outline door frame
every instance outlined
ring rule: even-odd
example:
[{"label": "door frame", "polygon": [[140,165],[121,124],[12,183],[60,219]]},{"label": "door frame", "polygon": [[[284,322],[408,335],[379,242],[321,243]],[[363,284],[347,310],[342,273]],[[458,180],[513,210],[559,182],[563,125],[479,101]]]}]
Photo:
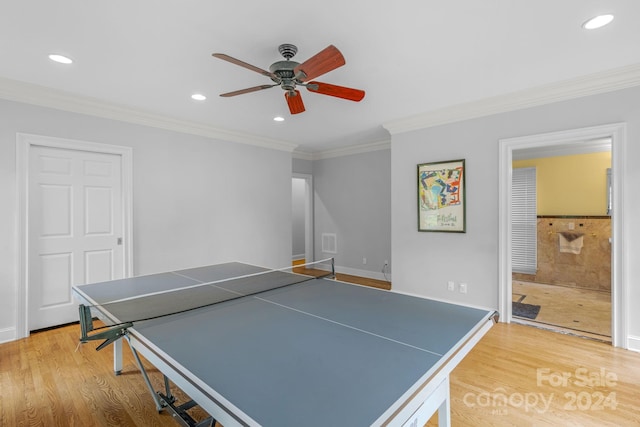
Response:
[{"label": "door frame", "polygon": [[29,207],[29,168],[30,150],[34,147],[46,147],[88,152],[119,155],[121,159],[122,211],[123,226],[124,276],[131,277],[133,269],[132,208],[132,148],[100,143],[21,133],[16,134],[16,166],[18,207],[17,218],[17,230],[18,234],[16,251],[17,255],[17,286],[15,298],[16,339],[24,338],[29,336],[29,303],[28,298],[29,272],[29,231],[28,227]]},{"label": "door frame", "polygon": [[311,174],[293,173],[291,178],[303,179],[305,182],[305,263],[314,262],[314,241],[313,218],[313,177]]},{"label": "door frame", "polygon": [[511,232],[511,184],[513,151],[518,149],[546,147],[557,145],[566,145],[579,144],[585,141],[600,138],[611,138],[613,207],[612,214],[612,257],[611,264],[612,286],[612,345],[616,347],[628,348],[628,307],[627,298],[630,288],[627,270],[627,243],[624,237],[625,224],[624,209],[624,163],[626,147],[626,123],[615,123],[605,125],[499,140],[499,308],[501,315],[501,321],[509,323],[512,319]]}]

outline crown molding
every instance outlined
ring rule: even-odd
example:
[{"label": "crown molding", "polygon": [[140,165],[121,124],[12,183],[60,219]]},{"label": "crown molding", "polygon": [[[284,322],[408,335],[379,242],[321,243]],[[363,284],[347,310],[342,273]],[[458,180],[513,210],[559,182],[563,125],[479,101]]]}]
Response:
[{"label": "crown molding", "polygon": [[507,94],[456,105],[428,112],[385,123],[383,125],[392,135],[436,126],[471,119],[562,101],[619,90],[640,85],[640,64],[634,64],[627,66],[605,71]]},{"label": "crown molding", "polygon": [[33,84],[0,77],[0,98],[8,100],[41,106],[76,113],[94,116],[172,131],[215,139],[289,152],[293,152],[297,144],[282,141],[239,132],[230,131],[199,123],[181,120],[166,116],[106,102],[93,98],[78,96],[65,92]]},{"label": "crown molding", "polygon": [[379,141],[357,145],[355,145],[317,152],[306,152],[299,150],[294,151],[293,157],[306,160],[317,160],[326,159],[351,155],[360,154],[376,151],[391,149],[391,141],[388,139]]},{"label": "crown molding", "polygon": [[610,137],[584,141],[579,144],[562,144],[529,148],[521,148],[512,152],[512,160],[523,160],[539,158],[555,157],[564,156],[605,152],[611,151],[612,141]]},{"label": "crown molding", "polygon": [[311,152],[303,151],[299,149],[295,149],[292,154],[292,158],[294,158],[304,160],[313,161],[315,153]]}]

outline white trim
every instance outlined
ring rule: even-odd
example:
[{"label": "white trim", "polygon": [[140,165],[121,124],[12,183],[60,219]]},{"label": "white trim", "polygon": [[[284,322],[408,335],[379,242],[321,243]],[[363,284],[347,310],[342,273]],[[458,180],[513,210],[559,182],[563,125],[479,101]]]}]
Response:
[{"label": "white trim", "polygon": [[539,158],[554,157],[573,155],[586,154],[600,152],[607,152],[611,151],[611,138],[602,138],[590,141],[585,141],[581,144],[577,145],[563,146],[559,145],[550,147],[535,147],[531,149],[519,149],[513,156],[513,161],[520,160]]},{"label": "white trim", "polygon": [[587,96],[619,90],[640,85],[640,63],[631,65],[537,87],[444,108],[382,124],[392,135],[435,126],[537,106]]},{"label": "white trim", "polygon": [[[338,273],[366,278],[377,280],[386,281],[392,284],[392,277],[390,273],[385,276],[382,272],[375,272],[367,270],[363,270],[346,267],[338,266],[334,266],[336,274]],[[331,264],[318,264],[316,268],[327,271],[331,271]],[[425,297],[416,294],[414,296],[419,296],[423,299]]]},{"label": "white trim", "polygon": [[628,348],[628,306],[627,297],[630,287],[627,270],[628,262],[628,252],[627,243],[624,237],[625,224],[624,209],[624,165],[627,140],[626,139],[626,123],[616,123],[607,125],[513,138],[499,140],[499,306],[501,321],[509,323],[512,317],[511,304],[512,281],[511,276],[511,182],[513,150],[560,145],[580,144],[587,139],[612,137],[612,178],[613,196],[612,229],[612,346]]},{"label": "white trim", "polygon": [[314,159],[314,153],[305,151],[302,151],[298,149],[297,149],[292,152],[292,158],[304,160],[313,161]]},{"label": "white trim", "polygon": [[204,124],[189,121],[111,103],[93,98],[74,95],[66,92],[28,83],[0,77],[0,98],[25,103],[71,112],[111,119],[146,126],[227,141],[289,152],[293,151],[299,145],[292,143],[218,128]]},{"label": "white trim", "polygon": [[354,268],[336,266],[335,268],[337,273],[340,273],[355,276],[373,279],[378,280],[392,282],[391,274],[387,274],[385,279],[385,275],[381,272],[375,272],[367,270],[354,269]]},{"label": "white trim", "polygon": [[8,328],[0,329],[0,344],[11,341],[14,341],[16,338],[16,328],[12,327]]},{"label": "white trim", "polygon": [[636,336],[629,336],[628,339],[628,349],[634,351],[640,352],[640,337]]},{"label": "white trim", "polygon": [[384,150],[389,150],[391,147],[391,143],[390,139],[385,140],[350,146],[326,150],[319,152],[311,153],[298,150],[293,152],[293,157],[305,160],[317,160],[333,158]]},{"label": "white trim", "polygon": [[133,177],[132,148],[120,146],[52,137],[20,133],[16,133],[16,166],[18,205],[16,246],[17,260],[17,276],[15,294],[15,313],[16,323],[15,334],[17,339],[29,336],[28,317],[28,211],[28,191],[29,157],[30,151],[33,146],[39,146],[120,155],[122,163],[122,189],[123,229],[124,271],[125,277],[130,277],[133,273],[133,264],[132,195]]}]

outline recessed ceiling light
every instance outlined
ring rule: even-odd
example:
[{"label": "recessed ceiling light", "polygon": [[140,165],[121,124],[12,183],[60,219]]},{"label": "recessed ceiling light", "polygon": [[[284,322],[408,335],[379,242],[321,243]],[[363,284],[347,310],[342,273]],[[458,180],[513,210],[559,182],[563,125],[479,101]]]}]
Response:
[{"label": "recessed ceiling light", "polygon": [[51,54],[48,56],[50,60],[63,64],[70,64],[74,61],[73,60],[65,56],[57,54]]},{"label": "recessed ceiling light", "polygon": [[275,117],[272,119],[277,122],[283,122],[285,119],[283,117],[279,116]]},{"label": "recessed ceiling light", "polygon": [[198,101],[203,101],[207,99],[206,96],[205,96],[201,94],[197,93],[192,95],[191,94],[191,98]]},{"label": "recessed ceiling light", "polygon": [[614,18],[614,16],[610,14],[604,14],[606,15],[601,15],[594,17],[583,23],[582,27],[585,29],[595,29],[600,28],[610,23]]}]

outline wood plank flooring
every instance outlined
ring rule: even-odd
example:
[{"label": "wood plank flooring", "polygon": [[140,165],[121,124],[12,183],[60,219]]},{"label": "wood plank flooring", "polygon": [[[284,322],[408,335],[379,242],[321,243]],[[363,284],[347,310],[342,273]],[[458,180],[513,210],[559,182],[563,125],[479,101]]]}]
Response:
[{"label": "wood plank flooring", "polygon": [[[387,281],[356,276],[340,273],[336,273],[335,275],[336,280],[341,281],[379,288],[380,289],[390,290],[392,286],[391,282]],[[296,267],[292,270],[297,273],[313,276],[319,276],[326,275],[328,272],[324,270],[314,269],[309,269],[302,267]]]},{"label": "wood plank flooring", "polygon": [[[495,325],[454,371],[451,377],[451,417],[453,426],[640,426],[640,353],[614,348],[605,343],[523,325],[499,323]],[[435,416],[427,425],[437,425]]]},{"label": "wood plank flooring", "polygon": [[[640,425],[640,353],[613,348],[608,344],[515,324],[496,324],[451,375],[452,426],[625,426]],[[112,349],[95,352],[96,342],[83,345],[76,350],[81,328],[76,324],[33,334],[28,338],[0,345],[0,426],[178,426],[169,414],[157,412],[142,378],[125,343],[123,374],[117,377],[112,373]],[[162,389],[162,375],[154,368],[145,362],[155,388]],[[435,416],[427,425],[437,425]],[[328,419],[326,425],[340,425]],[[196,412],[194,416],[199,419],[204,415]],[[183,402],[185,395],[176,393]]]},{"label": "wood plank flooring", "polygon": [[[124,368],[121,376],[115,376],[112,369],[112,350],[95,351],[96,343],[82,345],[76,350],[80,333],[80,325],[74,324],[46,331],[34,333],[28,338],[0,345],[0,425],[5,426],[176,426],[172,417],[165,413],[158,413],[130,352],[125,347]],[[154,386],[161,388],[162,376],[154,367],[148,366]]]}]

